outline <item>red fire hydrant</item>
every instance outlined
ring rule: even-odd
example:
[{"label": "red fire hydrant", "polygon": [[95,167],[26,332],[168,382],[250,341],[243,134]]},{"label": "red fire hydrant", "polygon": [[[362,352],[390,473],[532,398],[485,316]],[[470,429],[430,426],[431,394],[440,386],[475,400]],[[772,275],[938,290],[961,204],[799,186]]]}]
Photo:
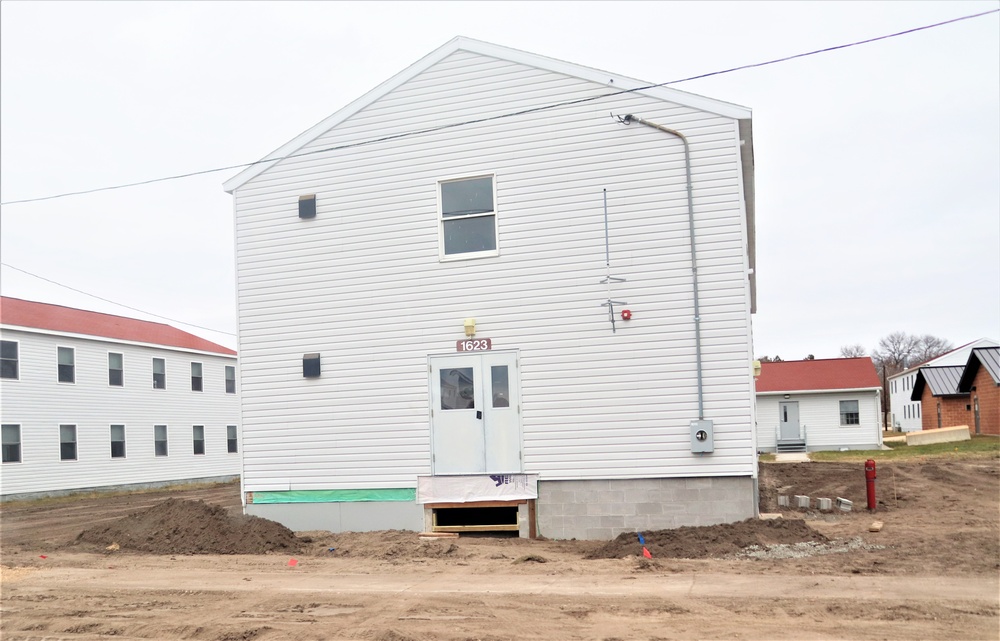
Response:
[{"label": "red fire hydrant", "polygon": [[868,510],[874,512],[876,508],[875,483],[876,477],[876,464],[874,460],[868,459],[865,463],[865,474],[867,490],[867,506]]}]

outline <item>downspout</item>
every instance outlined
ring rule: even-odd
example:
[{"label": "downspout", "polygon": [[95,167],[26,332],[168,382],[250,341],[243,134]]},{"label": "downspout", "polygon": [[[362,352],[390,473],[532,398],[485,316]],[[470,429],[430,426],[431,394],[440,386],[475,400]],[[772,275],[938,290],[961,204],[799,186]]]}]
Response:
[{"label": "downspout", "polygon": [[625,125],[635,122],[678,137],[682,141],[684,149],[686,174],[687,201],[691,258],[693,279],[694,315],[697,383],[698,420],[704,420],[703,382],[699,298],[699,287],[695,241],[692,183],[692,173],[689,144],[687,138],[680,132],[629,114],[617,119]]}]

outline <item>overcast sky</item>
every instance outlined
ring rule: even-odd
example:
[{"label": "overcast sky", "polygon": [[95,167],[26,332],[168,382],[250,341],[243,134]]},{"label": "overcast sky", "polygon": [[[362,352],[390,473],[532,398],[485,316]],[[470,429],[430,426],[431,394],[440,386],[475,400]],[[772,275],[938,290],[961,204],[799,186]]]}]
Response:
[{"label": "overcast sky", "polygon": [[[651,82],[664,82],[853,42],[999,8],[1000,2],[591,2],[523,3],[0,2],[0,190],[3,203],[248,163],[259,159],[459,34]],[[840,346],[859,343],[869,349],[892,331],[937,335],[958,344],[1000,335],[1000,16],[993,14],[869,44],[681,84],[675,88],[746,106],[754,111],[758,309],[753,321],[756,356],[837,358]],[[171,322],[181,328],[236,348],[232,200],[220,187],[237,169],[149,185],[2,207],[0,214],[0,291],[5,295],[163,321],[24,274],[21,270],[115,302],[220,332]]]}]

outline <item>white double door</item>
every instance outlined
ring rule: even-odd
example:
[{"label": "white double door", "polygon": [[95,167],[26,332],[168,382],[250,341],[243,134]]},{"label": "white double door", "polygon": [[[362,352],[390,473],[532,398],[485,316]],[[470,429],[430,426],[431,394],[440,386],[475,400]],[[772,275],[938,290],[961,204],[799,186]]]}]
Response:
[{"label": "white double door", "polygon": [[519,381],[516,352],[483,352],[430,357],[430,383],[432,471],[436,475],[520,473],[522,469]]}]

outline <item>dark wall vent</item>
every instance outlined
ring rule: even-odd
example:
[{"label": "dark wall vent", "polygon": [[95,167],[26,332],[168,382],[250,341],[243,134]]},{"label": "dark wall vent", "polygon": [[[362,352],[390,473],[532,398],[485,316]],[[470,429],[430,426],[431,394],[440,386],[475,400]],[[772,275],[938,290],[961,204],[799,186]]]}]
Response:
[{"label": "dark wall vent", "polygon": [[306,354],[303,357],[303,377],[308,378],[312,378],[319,377],[321,373],[320,360],[320,354],[316,353]]},{"label": "dark wall vent", "polygon": [[316,198],[315,194],[300,196],[298,206],[298,214],[301,219],[311,219],[316,217]]}]

